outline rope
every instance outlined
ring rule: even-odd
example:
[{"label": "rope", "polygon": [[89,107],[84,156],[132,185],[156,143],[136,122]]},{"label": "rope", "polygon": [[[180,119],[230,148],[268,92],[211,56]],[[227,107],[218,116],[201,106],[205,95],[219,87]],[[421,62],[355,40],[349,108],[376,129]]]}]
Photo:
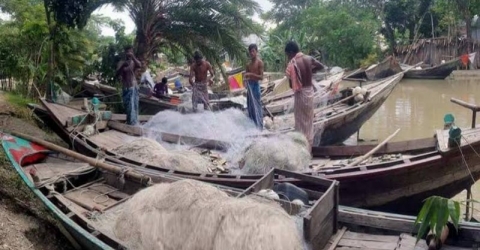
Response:
[{"label": "rope", "polygon": [[462,150],[460,144],[457,142],[456,142],[462,156],[462,159],[464,163],[471,178],[472,178],[473,184],[475,183],[475,180],[468,165]]}]

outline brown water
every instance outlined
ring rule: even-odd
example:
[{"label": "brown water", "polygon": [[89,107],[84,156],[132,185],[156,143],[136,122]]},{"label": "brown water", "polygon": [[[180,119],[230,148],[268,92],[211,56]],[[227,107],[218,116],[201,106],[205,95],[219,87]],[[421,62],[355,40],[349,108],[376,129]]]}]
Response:
[{"label": "brown water", "polygon": [[[360,131],[360,138],[366,141],[375,140],[381,141],[400,128],[400,132],[390,141],[396,141],[429,137],[432,137],[437,129],[443,129],[443,118],[445,114],[450,113],[454,115],[456,125],[462,128],[470,128],[472,115],[471,111],[449,101],[451,97],[456,98],[466,102],[480,105],[480,80],[410,80],[404,79],[397,86],[385,102],[369,121],[364,124]],[[472,189],[473,197],[475,200],[480,201],[480,182],[477,182]],[[457,200],[465,200],[466,196],[465,191],[453,198]],[[475,218],[480,219],[480,210],[475,209],[474,214]],[[476,203],[476,207],[480,208]]]},{"label": "brown water", "polygon": [[404,79],[397,86],[385,102],[369,121],[365,123],[360,132],[360,138],[367,140],[375,139],[382,140],[394,132],[398,128],[402,129],[400,131],[392,141],[406,140],[411,139],[430,137],[434,135],[436,129],[442,129],[444,115],[450,113],[454,115],[456,125],[462,128],[471,126],[471,111],[449,101],[451,97],[456,98],[471,103],[476,103],[480,105],[480,80],[476,81],[426,80],[410,80]]}]

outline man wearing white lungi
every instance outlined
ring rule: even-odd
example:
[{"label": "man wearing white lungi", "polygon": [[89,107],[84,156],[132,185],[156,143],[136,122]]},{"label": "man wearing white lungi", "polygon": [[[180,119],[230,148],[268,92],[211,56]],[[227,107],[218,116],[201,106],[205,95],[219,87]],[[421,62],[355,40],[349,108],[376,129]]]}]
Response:
[{"label": "man wearing white lungi", "polygon": [[286,75],[289,79],[290,85],[294,92],[294,107],[295,129],[305,135],[309,143],[311,148],[313,143],[314,133],[313,121],[314,115],[314,107],[313,103],[314,91],[312,79],[313,72],[326,68],[325,66],[311,56],[305,55],[300,51],[298,44],[293,41],[286,43],[285,52],[288,57],[289,61],[286,71]]}]

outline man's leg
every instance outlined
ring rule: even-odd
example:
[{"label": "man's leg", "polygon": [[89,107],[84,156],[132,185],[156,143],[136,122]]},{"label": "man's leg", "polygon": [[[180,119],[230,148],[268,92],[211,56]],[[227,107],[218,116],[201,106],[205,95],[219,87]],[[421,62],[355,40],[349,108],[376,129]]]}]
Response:
[{"label": "man's leg", "polygon": [[132,120],[132,104],[133,106],[132,99],[132,92],[131,88],[124,88],[122,92],[122,98],[124,109],[124,111],[126,115],[126,122],[127,124],[131,124]]},{"label": "man's leg", "polygon": [[193,107],[192,108],[194,113],[198,112],[197,111],[197,104],[198,94],[198,90],[196,89],[197,87],[195,82],[194,85],[192,89],[192,103]]},{"label": "man's leg", "polygon": [[263,130],[263,110],[261,100],[261,94],[260,87],[259,83],[255,83],[254,85],[253,83],[253,94],[255,106],[255,122],[259,129]]},{"label": "man's leg", "polygon": [[139,106],[139,89],[135,87],[133,89],[133,109],[133,118],[132,120],[133,124],[131,125],[136,125],[138,124]]}]

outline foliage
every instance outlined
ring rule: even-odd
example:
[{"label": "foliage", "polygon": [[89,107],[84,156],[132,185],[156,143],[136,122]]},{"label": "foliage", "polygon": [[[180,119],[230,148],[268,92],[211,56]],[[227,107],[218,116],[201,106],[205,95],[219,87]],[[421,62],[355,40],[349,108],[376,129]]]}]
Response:
[{"label": "foliage", "polygon": [[429,228],[432,230],[436,237],[440,237],[443,229],[446,225],[449,220],[450,219],[454,226],[457,230],[460,217],[460,205],[458,202],[441,197],[436,196],[432,196],[425,200],[425,202],[415,222],[415,226],[420,225],[417,237],[417,241],[427,233]]},{"label": "foliage", "polygon": [[77,28],[82,29],[86,26],[89,19],[92,13],[98,8],[103,5],[113,2],[112,0],[67,0],[69,1],[61,0],[44,0],[44,5],[47,12],[47,15],[52,14],[55,21],[69,28]]},{"label": "foliage", "polygon": [[364,19],[358,19],[351,15],[348,9],[341,6],[337,7],[326,5],[319,5],[309,8],[304,12],[302,26],[307,28],[306,32],[313,36],[311,47],[321,51],[324,56],[324,60],[331,64],[349,67],[357,67],[362,59],[366,58],[370,54],[374,53],[376,44],[374,39],[380,26],[373,16],[364,13]]},{"label": "foliage", "polygon": [[172,51],[178,51],[186,56],[191,57],[195,49],[200,50],[208,60],[220,66],[222,62],[220,57],[221,53],[226,52],[233,58],[246,59],[246,50],[240,38],[251,33],[258,33],[257,27],[248,14],[261,11],[258,5],[254,0],[153,0],[126,0],[122,5],[129,13],[137,28],[135,42],[136,54],[140,60],[150,60],[154,54],[162,48],[167,48]]},{"label": "foliage", "polygon": [[98,72],[100,80],[104,83],[109,85],[114,86],[116,81],[115,76],[117,64],[121,60],[125,46],[133,44],[134,36],[125,34],[125,28],[121,20],[109,20],[108,24],[115,32],[115,39],[108,41],[104,44],[99,45],[96,51],[98,54],[99,60],[96,60],[93,65],[94,69],[93,68],[92,72]]}]

